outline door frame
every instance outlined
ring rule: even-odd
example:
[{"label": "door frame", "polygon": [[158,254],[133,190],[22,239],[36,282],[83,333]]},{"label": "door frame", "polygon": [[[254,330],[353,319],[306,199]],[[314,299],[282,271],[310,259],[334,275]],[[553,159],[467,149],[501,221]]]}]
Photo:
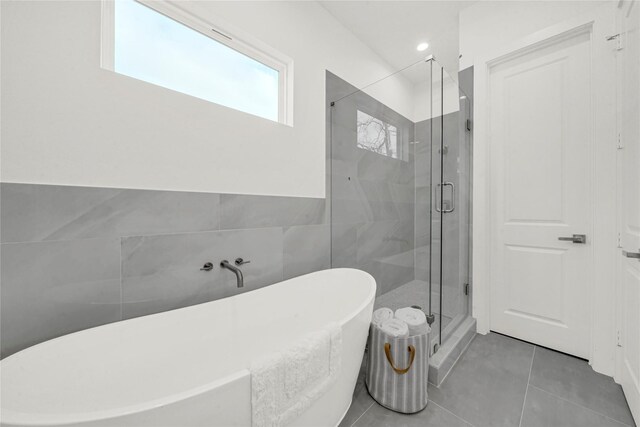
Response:
[{"label": "door frame", "polygon": [[[616,319],[617,331],[616,368],[614,378],[616,382],[623,384],[624,378],[624,350],[626,335],[624,317],[624,284],[625,263],[634,260],[629,260],[620,253],[617,258],[616,267],[617,272],[616,281]],[[621,137],[620,143],[622,150],[619,150],[617,178],[617,214],[618,250],[622,252],[623,243],[620,239],[623,233],[624,223],[624,185],[625,181],[623,161],[625,140],[621,115],[618,124]],[[630,12],[633,7],[640,7],[640,0],[624,1],[618,3],[616,30],[622,40],[622,55],[629,55],[628,46],[626,42],[628,30],[625,23],[625,15]],[[632,396],[626,395],[628,391],[623,389],[635,421],[640,420],[638,392],[632,392]],[[617,110],[620,116],[624,107],[622,101],[628,94],[624,92],[624,88],[621,83],[618,87],[618,101]],[[624,68],[622,66],[618,68],[616,77],[618,82],[623,83]]]},{"label": "door frame", "polygon": [[593,257],[597,262],[593,264],[592,280],[584,286],[590,305],[590,341],[589,362],[596,371],[610,376],[614,375],[617,338],[615,288],[617,246],[616,221],[616,161],[617,141],[615,76],[616,78],[615,45],[605,39],[615,31],[615,3],[607,3],[583,15],[539,31],[481,57],[475,63],[476,77],[474,111],[475,124],[473,170],[473,290],[472,315],[477,319],[477,332],[484,335],[491,330],[491,261],[494,236],[491,191],[492,174],[490,160],[492,156],[491,137],[489,130],[490,107],[489,98],[491,68],[499,63],[531,51],[588,27],[591,35],[591,66],[593,89],[591,96],[593,119],[591,125],[591,170],[590,185],[593,197],[591,206],[593,223],[588,233]]}]

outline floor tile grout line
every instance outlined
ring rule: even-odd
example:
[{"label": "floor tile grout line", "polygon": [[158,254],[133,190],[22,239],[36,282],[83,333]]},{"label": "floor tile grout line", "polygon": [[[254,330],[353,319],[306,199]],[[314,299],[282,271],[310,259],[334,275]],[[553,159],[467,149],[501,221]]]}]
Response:
[{"label": "floor tile grout line", "polygon": [[351,427],[355,426],[355,425],[374,404],[376,402],[372,402],[366,410],[362,412],[362,414],[349,426]]},{"label": "floor tile grout line", "polygon": [[536,389],[556,398],[564,401],[579,407],[588,411],[604,417],[616,423],[622,425],[620,426],[632,427],[632,426],[621,421],[615,419],[607,415],[594,410],[585,406],[581,404],[568,399],[557,395],[551,392],[534,385],[530,384],[531,387]]},{"label": "floor tile grout line", "polygon": [[444,406],[443,407],[443,403],[439,404],[434,401],[435,400],[429,399],[428,400],[428,401],[433,403],[462,420],[466,423],[473,426],[473,424],[468,421],[460,416],[455,414],[453,411]]},{"label": "floor tile grout line", "polygon": [[448,409],[438,404],[434,401],[432,400],[428,400],[428,402],[430,402],[449,413],[460,420],[472,427],[474,427],[474,425],[465,419],[455,414],[455,413]]},{"label": "floor tile grout line", "polygon": [[525,390],[525,393],[523,401],[521,413],[519,423],[519,427],[521,427],[525,408],[526,404],[526,400],[532,372],[533,365],[534,363],[536,346],[534,344],[533,349],[532,359],[531,362],[530,369],[529,373]]}]

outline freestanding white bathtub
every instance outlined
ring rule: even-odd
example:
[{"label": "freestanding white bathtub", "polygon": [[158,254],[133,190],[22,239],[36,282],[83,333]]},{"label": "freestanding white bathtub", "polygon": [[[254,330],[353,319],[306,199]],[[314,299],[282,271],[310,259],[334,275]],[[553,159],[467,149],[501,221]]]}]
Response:
[{"label": "freestanding white bathtub", "polygon": [[334,269],[313,273],[230,298],[89,329],[39,344],[8,357],[0,362],[0,423],[6,426],[251,426],[251,398],[249,364],[255,358],[286,347],[308,333],[319,330],[332,321],[342,324],[342,370],[336,384],[292,424],[302,426],[336,426],[348,409],[362,359],[376,291],[375,280],[367,273],[352,269]]}]

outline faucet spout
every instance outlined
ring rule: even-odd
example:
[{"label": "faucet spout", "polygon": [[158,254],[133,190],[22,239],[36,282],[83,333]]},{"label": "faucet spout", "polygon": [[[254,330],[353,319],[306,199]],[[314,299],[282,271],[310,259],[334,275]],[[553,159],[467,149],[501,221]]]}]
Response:
[{"label": "faucet spout", "polygon": [[244,285],[243,273],[242,272],[239,268],[232,264],[227,260],[223,260],[220,264],[221,267],[224,268],[231,270],[236,276],[237,282],[237,287],[241,289]]}]

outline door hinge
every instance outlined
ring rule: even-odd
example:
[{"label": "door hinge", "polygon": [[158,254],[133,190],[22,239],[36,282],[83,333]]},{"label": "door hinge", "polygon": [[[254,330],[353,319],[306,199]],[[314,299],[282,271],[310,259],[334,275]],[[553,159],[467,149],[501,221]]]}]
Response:
[{"label": "door hinge", "polygon": [[616,50],[619,51],[623,49],[624,48],[623,43],[623,37],[621,33],[620,33],[606,37],[606,41],[615,41],[616,43]]},{"label": "door hinge", "polygon": [[619,231],[617,234],[617,248],[622,248],[622,246],[621,235]]},{"label": "door hinge", "polygon": [[469,295],[469,283],[465,283],[464,286],[464,295]]},{"label": "door hinge", "polygon": [[467,119],[466,122],[466,129],[467,131],[471,131],[472,129],[472,121],[469,119]]},{"label": "door hinge", "polygon": [[618,133],[617,136],[617,149],[620,150],[624,148],[622,141],[622,138],[621,133]]},{"label": "door hinge", "polygon": [[621,338],[621,333],[618,329],[617,334],[617,345],[618,347],[622,347]]}]

